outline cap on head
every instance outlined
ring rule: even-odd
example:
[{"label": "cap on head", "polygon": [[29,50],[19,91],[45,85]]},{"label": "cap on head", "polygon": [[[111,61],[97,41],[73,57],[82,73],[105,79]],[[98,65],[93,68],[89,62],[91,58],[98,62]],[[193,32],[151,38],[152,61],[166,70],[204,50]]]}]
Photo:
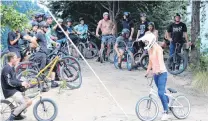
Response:
[{"label": "cap on head", "polygon": [[103,18],[106,14],[108,16],[109,15],[108,12],[104,12],[103,14]]},{"label": "cap on head", "polygon": [[69,18],[65,21],[68,22],[72,22],[72,20],[73,19]]},{"label": "cap on head", "polygon": [[85,19],[82,17],[80,17],[79,20],[79,22]]},{"label": "cap on head", "polygon": [[63,23],[63,19],[59,18],[57,21],[60,23]]},{"label": "cap on head", "polygon": [[38,23],[39,22],[34,21],[31,23],[32,27],[37,26],[39,26]]},{"label": "cap on head", "polygon": [[140,13],[140,17],[146,17],[146,14],[144,13]]},{"label": "cap on head", "polygon": [[46,19],[51,18],[53,17],[49,14],[45,14],[44,17]]}]

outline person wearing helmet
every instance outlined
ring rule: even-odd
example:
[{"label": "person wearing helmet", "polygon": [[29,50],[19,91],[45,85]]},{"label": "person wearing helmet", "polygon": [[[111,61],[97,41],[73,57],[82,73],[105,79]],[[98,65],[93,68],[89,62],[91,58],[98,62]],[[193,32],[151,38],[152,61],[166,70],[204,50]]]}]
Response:
[{"label": "person wearing helmet", "polygon": [[79,40],[78,42],[79,37],[78,39],[77,35],[75,35],[76,31],[75,33],[74,29],[72,25],[72,21],[73,22],[71,18],[67,19],[67,25],[68,33],[70,38],[76,46],[77,45],[78,45]]},{"label": "person wearing helmet", "polygon": [[142,40],[145,44],[145,49],[149,50],[148,51],[149,57],[149,62],[147,70],[145,76],[152,75],[153,72],[155,83],[158,89],[158,94],[162,103],[164,112],[161,119],[162,121],[167,120],[169,119],[168,110],[168,104],[169,100],[167,96],[166,97],[165,93],[167,78],[167,70],[164,62],[163,55],[163,50],[160,45],[156,42],[156,36],[152,33],[147,33],[142,37],[138,39],[138,41]]},{"label": "person wearing helmet", "polygon": [[75,33],[78,34],[79,37],[82,42],[86,42],[87,37],[88,27],[84,22],[84,18],[82,17],[80,17],[79,20],[80,24],[76,25],[74,28]]},{"label": "person wearing helmet", "polygon": [[155,25],[154,22],[149,22],[148,25],[148,31],[144,33],[146,34],[149,33],[153,33],[156,37],[158,43],[158,30],[155,29]]},{"label": "person wearing helmet", "polygon": [[181,51],[182,46],[185,43],[184,38],[185,36],[186,43],[187,43],[191,44],[188,41],[187,28],[185,23],[181,22],[181,18],[180,14],[176,13],[174,17],[174,23],[173,23],[169,25],[167,30],[168,34],[168,39],[170,42],[170,54],[169,54],[170,56],[174,53],[176,45],[176,43],[180,43],[181,45],[179,48],[179,51]]},{"label": "person wearing helmet", "polygon": [[[108,12],[104,12],[103,15],[103,19],[99,21],[96,29],[96,36],[99,37],[100,37],[99,32],[100,28],[101,29],[102,35],[101,42],[101,46],[99,56],[97,60],[98,61],[100,61],[100,54],[103,50],[106,43],[107,45],[107,55],[109,55],[110,51],[111,43],[112,45],[115,41],[115,36],[114,38],[115,30],[115,25],[110,19],[109,21],[109,16]],[[105,58],[108,59],[108,58],[109,57]]]},{"label": "person wearing helmet", "polygon": [[[132,44],[131,40],[129,40],[130,32],[129,30],[125,28],[125,29],[122,30],[121,35],[122,36],[119,36],[116,40],[116,42],[114,46],[114,50],[116,51],[118,58],[118,66],[120,70],[121,68],[121,61],[124,54],[127,49],[131,49],[130,46],[131,48]],[[133,60],[133,53],[130,54],[132,58]],[[132,65],[136,65],[134,64],[132,63]],[[134,62],[134,60],[131,61]]]},{"label": "person wearing helmet", "polygon": [[[47,43],[48,45],[47,40],[45,34],[48,30],[49,25],[44,21],[43,21],[39,23],[39,27],[36,34],[32,39],[32,42],[35,46],[36,44],[37,51],[34,56],[34,61],[40,63],[40,67],[38,68],[42,69],[46,66],[47,62],[47,54],[48,52]],[[53,72],[51,76],[51,87],[53,88],[58,87],[58,83],[57,83],[53,80],[55,80],[55,73]]]},{"label": "person wearing helmet", "polygon": [[41,13],[39,12],[35,14],[35,18],[38,23],[39,23],[43,21],[44,13]]},{"label": "person wearing helmet", "polygon": [[122,25],[124,30],[125,28],[130,30],[130,35],[129,40],[133,40],[132,39],[134,32],[134,25],[133,21],[130,17],[130,12],[125,12],[124,11],[123,16]]},{"label": "person wearing helmet", "polygon": [[59,19],[57,20],[59,24],[60,24],[64,31],[64,32],[62,30],[58,25],[57,23],[53,28],[53,30],[55,30],[57,37],[58,40],[55,41],[61,44],[66,42],[66,38],[64,33],[65,31],[67,34],[67,28],[63,22],[63,19]]}]

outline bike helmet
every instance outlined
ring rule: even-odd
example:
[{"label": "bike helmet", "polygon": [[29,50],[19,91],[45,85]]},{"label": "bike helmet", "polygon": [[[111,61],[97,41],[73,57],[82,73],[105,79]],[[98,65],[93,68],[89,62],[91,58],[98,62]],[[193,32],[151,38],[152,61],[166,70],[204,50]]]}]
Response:
[{"label": "bike helmet", "polygon": [[49,14],[45,14],[44,17],[46,19],[51,18],[53,17]]},{"label": "bike helmet", "polygon": [[39,26],[38,22],[34,21],[31,23],[32,27],[37,26]]},{"label": "bike helmet", "polygon": [[82,17],[80,17],[79,20],[79,22],[85,19]]},{"label": "bike helmet", "polygon": [[37,18],[42,17],[46,14],[39,12],[35,14],[35,18]]},{"label": "bike helmet", "polygon": [[145,45],[144,49],[149,50],[153,47],[152,46],[156,43],[156,36],[152,33],[147,33],[149,34],[145,34],[143,37],[139,38],[139,41],[141,41],[145,43]]},{"label": "bike helmet", "polygon": [[146,14],[144,13],[140,13],[140,17],[146,17]]},{"label": "bike helmet", "polygon": [[121,33],[123,37],[128,38],[128,37],[130,33],[129,29],[125,29],[127,28],[123,29]]},{"label": "bike helmet", "polygon": [[68,22],[73,22],[71,18],[69,18],[65,21]]},{"label": "bike helmet", "polygon": [[124,16],[128,17],[130,16],[130,12],[124,12],[123,15],[126,15]]},{"label": "bike helmet", "polygon": [[39,23],[38,26],[44,28],[48,28],[50,26],[44,21],[43,21]]}]

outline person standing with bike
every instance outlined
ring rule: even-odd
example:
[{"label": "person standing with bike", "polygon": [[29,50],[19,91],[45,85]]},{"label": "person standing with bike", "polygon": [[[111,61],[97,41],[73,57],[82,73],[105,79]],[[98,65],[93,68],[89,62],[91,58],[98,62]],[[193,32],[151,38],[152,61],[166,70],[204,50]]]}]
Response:
[{"label": "person standing with bike", "polygon": [[147,76],[151,74],[150,70],[151,71],[152,70],[153,75],[154,73],[154,77],[155,83],[158,89],[158,94],[162,103],[164,112],[161,119],[162,121],[167,120],[169,119],[168,110],[168,103],[169,99],[168,98],[165,94],[166,85],[167,79],[167,71],[163,58],[163,50],[160,45],[156,42],[156,36],[152,33],[147,33],[142,38],[138,39],[142,41],[145,43],[145,49],[147,49],[149,54],[149,62],[146,74],[144,75]]},{"label": "person standing with bike", "polygon": [[187,28],[185,23],[181,22],[181,18],[180,14],[176,13],[175,17],[174,15],[174,20],[175,22],[169,25],[167,30],[168,34],[168,39],[170,42],[170,55],[169,53],[170,57],[174,52],[176,47],[176,43],[180,43],[179,49],[178,49],[180,54],[182,46],[185,42],[183,37],[185,37],[186,43],[187,43],[191,44],[188,41]]},{"label": "person standing with bike", "polygon": [[134,25],[133,21],[130,16],[130,12],[124,12],[123,15],[123,19],[122,23],[123,29],[127,29],[130,30],[130,35],[129,40],[132,40],[134,32]]},{"label": "person standing with bike", "polygon": [[20,120],[24,119],[25,117],[20,114],[33,103],[32,102],[29,98],[24,97],[21,92],[22,91],[24,91],[24,88],[29,88],[30,85],[26,82],[22,82],[22,81],[17,79],[16,77],[16,73],[14,69],[15,66],[19,63],[16,54],[13,52],[11,52],[7,54],[7,58],[8,62],[6,66],[2,69],[1,76],[1,85],[4,97],[7,98],[12,98],[16,103],[21,104],[16,108],[14,110],[7,121]]},{"label": "person standing with bike", "polygon": [[113,35],[115,30],[115,26],[113,22],[110,19],[109,21],[109,16],[108,12],[104,12],[103,15],[103,19],[98,22],[98,25],[96,29],[96,36],[99,37],[100,37],[99,33],[99,29],[101,29],[102,35],[101,42],[101,46],[99,56],[97,60],[99,63],[100,59],[100,56],[104,49],[106,43],[107,45],[107,56],[109,55],[111,47],[111,45],[114,41],[115,37]]}]

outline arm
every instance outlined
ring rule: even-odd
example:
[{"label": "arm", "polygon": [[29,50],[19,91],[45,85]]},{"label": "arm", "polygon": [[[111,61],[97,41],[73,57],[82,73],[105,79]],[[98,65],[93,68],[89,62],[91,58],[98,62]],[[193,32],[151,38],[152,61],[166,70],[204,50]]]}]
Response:
[{"label": "arm", "polygon": [[132,39],[134,32],[134,28],[132,26],[131,31],[130,39],[131,38]]},{"label": "arm", "polygon": [[185,24],[184,23],[183,30],[183,34],[185,38],[187,43],[188,43],[188,39],[187,28]]},{"label": "arm", "polygon": [[21,81],[13,78],[12,77],[9,73],[7,73],[4,75],[3,76],[7,82],[7,84],[13,87],[17,87],[22,86],[22,85]]},{"label": "arm", "polygon": [[149,74],[151,69],[152,69],[152,63],[150,59],[149,58],[149,63],[147,69],[147,74]]},{"label": "arm", "polygon": [[162,49],[157,49],[157,53],[159,65],[159,67],[158,67],[161,72],[160,68],[163,64],[164,65],[163,51]]},{"label": "arm", "polygon": [[53,31],[54,29],[55,31],[58,26],[58,24],[57,24],[53,27]]},{"label": "arm", "polygon": [[136,39],[138,39],[140,34],[140,30],[138,30],[137,37]]},{"label": "arm", "polygon": [[115,25],[112,21],[113,25],[113,27],[111,33],[113,35],[114,35],[115,29]]},{"label": "arm", "polygon": [[20,39],[20,33],[18,33],[18,37],[16,38],[17,39],[13,38],[11,31],[8,36],[10,44],[13,45]]},{"label": "arm", "polygon": [[100,36],[99,35],[98,33],[100,28],[102,24],[101,25],[101,21],[99,21],[99,22],[96,29],[96,36]]},{"label": "arm", "polygon": [[158,30],[155,31],[156,41],[158,41]]},{"label": "arm", "polygon": [[118,44],[116,41],[114,48],[114,49],[116,52],[119,57],[118,53],[119,55]]}]

